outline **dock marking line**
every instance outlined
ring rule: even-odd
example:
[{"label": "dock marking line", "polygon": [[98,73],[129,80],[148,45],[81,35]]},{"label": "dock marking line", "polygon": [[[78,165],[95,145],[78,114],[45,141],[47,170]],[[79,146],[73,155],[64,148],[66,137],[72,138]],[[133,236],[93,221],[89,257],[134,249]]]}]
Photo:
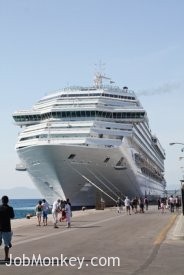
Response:
[{"label": "dock marking line", "polygon": [[154,245],[158,245],[162,243],[166,237],[167,234],[170,229],[174,223],[177,217],[177,215],[173,215],[175,216],[170,217],[169,221],[166,225],[158,234],[155,239],[154,244]]},{"label": "dock marking line", "polygon": [[165,239],[168,232],[173,225],[177,217],[177,215],[171,216],[168,222],[164,227],[157,235],[155,239],[153,248],[150,254],[143,264],[142,264],[130,275],[136,275],[141,274],[150,266],[157,256],[161,245],[162,243]]}]

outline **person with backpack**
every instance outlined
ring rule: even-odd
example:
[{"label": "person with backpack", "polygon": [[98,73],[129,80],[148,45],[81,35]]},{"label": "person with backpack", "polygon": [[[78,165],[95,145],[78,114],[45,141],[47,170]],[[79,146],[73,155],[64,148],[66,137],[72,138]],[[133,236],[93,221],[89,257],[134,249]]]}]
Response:
[{"label": "person with backpack", "polygon": [[37,204],[35,209],[38,222],[38,224],[36,225],[41,226],[41,220],[43,209],[42,205],[42,201],[40,199],[38,202],[38,204]]}]

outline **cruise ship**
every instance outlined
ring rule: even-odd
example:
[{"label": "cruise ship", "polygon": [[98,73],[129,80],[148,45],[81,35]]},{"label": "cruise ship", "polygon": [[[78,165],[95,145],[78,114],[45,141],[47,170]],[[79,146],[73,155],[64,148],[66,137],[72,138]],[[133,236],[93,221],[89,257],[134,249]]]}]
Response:
[{"label": "cruise ship", "polygon": [[123,198],[128,195],[131,199],[135,196],[147,196],[151,198],[163,196],[166,185],[164,177],[164,165],[165,153],[157,137],[151,133],[146,112],[134,92],[125,87],[121,88],[116,86],[113,81],[100,73],[96,73],[93,86],[85,87],[78,86],[65,88],[49,94],[40,99],[30,110],[20,110],[13,113],[15,124],[21,127],[21,133],[19,133],[16,148],[21,163],[15,169],[22,171],[27,171],[36,186],[43,196],[50,203],[59,198],[65,200],[69,197],[73,206],[94,206],[99,199],[107,205],[114,205],[118,197]]}]

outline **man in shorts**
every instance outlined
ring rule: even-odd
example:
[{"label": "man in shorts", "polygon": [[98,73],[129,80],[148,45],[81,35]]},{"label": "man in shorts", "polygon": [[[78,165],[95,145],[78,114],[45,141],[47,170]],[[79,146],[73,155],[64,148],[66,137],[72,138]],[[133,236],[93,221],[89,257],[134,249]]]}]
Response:
[{"label": "man in shorts", "polygon": [[131,203],[129,198],[128,197],[127,195],[124,202],[126,208],[127,216],[128,214],[131,215],[130,210],[130,203]]},{"label": "man in shorts", "polygon": [[49,210],[49,206],[48,202],[44,199],[42,201],[43,217],[43,225],[46,226],[47,226],[48,214]]},{"label": "man in shorts", "polygon": [[2,199],[2,205],[0,205],[0,246],[2,243],[2,239],[4,243],[5,259],[5,261],[9,261],[9,248],[13,247],[12,246],[11,242],[12,236],[11,226],[11,222],[10,220],[14,218],[14,211],[12,207],[8,205],[9,199],[7,196],[3,196]]}]

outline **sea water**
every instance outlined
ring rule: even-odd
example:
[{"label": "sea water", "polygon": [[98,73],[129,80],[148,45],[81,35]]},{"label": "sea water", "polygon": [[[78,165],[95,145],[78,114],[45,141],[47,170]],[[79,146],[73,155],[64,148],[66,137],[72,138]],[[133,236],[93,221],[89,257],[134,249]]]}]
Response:
[{"label": "sea water", "polygon": [[[15,219],[19,219],[24,218],[29,214],[34,215],[36,214],[35,210],[36,206],[38,203],[39,199],[11,199],[8,204],[14,208],[15,215]],[[72,211],[81,210],[81,207],[79,206],[72,206]],[[85,207],[89,209],[91,208],[95,208],[93,207]],[[51,205],[50,206],[51,208]]]},{"label": "sea water", "polygon": [[16,219],[25,218],[27,214],[30,214],[35,215],[35,208],[38,203],[38,199],[11,199],[9,203],[9,205],[13,207],[14,208],[15,216]]}]

